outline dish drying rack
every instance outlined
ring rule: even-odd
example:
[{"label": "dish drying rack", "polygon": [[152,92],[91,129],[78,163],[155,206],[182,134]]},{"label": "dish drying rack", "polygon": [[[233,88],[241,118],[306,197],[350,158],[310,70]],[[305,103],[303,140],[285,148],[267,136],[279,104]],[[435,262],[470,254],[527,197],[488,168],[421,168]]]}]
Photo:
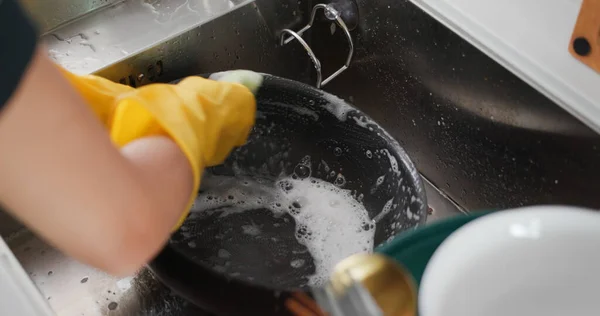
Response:
[{"label": "dish drying rack", "polygon": [[[308,25],[306,25],[298,31],[294,31],[289,29],[283,29],[281,32],[280,41],[280,45],[285,45],[296,39],[306,51],[310,58],[316,70],[316,88],[320,88],[325,85],[345,71],[350,65],[354,52],[354,45],[350,31],[339,10],[335,9],[335,4],[318,4],[313,7]],[[335,22],[342,31],[346,38],[348,43],[348,54],[345,63],[336,71],[324,79],[323,78],[321,63],[310,46],[302,37],[303,34],[312,27],[317,15],[322,10],[324,15],[329,21]],[[351,2],[351,8],[357,9],[355,4]],[[357,11],[351,12],[350,15],[356,15]]]}]

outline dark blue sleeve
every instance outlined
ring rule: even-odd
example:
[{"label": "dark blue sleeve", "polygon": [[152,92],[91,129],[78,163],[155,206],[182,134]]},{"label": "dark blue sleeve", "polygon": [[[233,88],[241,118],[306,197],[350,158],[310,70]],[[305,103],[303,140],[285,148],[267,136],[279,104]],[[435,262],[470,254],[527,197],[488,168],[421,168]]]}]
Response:
[{"label": "dark blue sleeve", "polygon": [[0,109],[8,101],[16,89],[32,58],[36,46],[37,36],[35,28],[17,2],[17,0],[0,0]]}]

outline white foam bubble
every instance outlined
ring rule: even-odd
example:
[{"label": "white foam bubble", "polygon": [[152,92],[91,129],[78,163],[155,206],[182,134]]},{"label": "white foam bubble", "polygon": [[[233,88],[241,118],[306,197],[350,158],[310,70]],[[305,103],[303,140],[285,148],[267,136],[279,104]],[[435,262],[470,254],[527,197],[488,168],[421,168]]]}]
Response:
[{"label": "white foam bubble", "polygon": [[[214,176],[204,180],[204,185],[210,188],[209,192],[213,199],[208,199],[209,193],[205,192],[198,197],[191,212],[219,209],[225,215],[262,208],[267,208],[277,215],[287,213],[295,219],[296,228],[295,235],[296,239],[307,248],[313,258],[316,270],[315,274],[309,278],[309,284],[316,286],[323,285],[328,279],[335,265],[340,261],[353,254],[372,251],[375,228],[370,219],[367,211],[362,204],[353,197],[350,190],[345,190],[331,183],[315,178],[308,177],[303,179],[288,177],[276,181],[274,186],[260,183],[250,180],[241,180],[230,177],[218,177]],[[261,233],[261,229],[257,224],[241,226],[243,233],[255,236]],[[297,261],[293,265],[300,265]]]},{"label": "white foam bubble", "polygon": [[386,175],[385,174],[380,176],[379,176],[376,181],[376,182],[370,190],[371,194],[374,194],[383,183],[385,179]]},{"label": "white foam bubble", "polygon": [[374,224],[378,222],[391,211],[394,199],[394,197],[386,202],[382,210],[373,220]]},{"label": "white foam bubble", "polygon": [[[363,229],[363,223],[369,221],[368,214],[365,208],[351,196],[351,192],[340,188],[330,183],[317,179],[310,179],[314,181],[298,180],[291,180],[294,189],[284,193],[287,200],[296,200],[303,197],[302,211],[297,214],[292,214],[296,221],[298,241],[307,247],[314,260],[316,272],[310,279],[310,285],[323,285],[329,277],[335,264],[348,256],[353,254],[372,250],[373,244],[374,229]],[[299,234],[303,228],[307,230],[305,234]]]},{"label": "white foam bubble", "polygon": [[376,181],[376,186],[380,186],[383,182],[385,178],[385,175],[381,175],[383,176],[378,177]]},{"label": "white foam bubble", "polygon": [[290,265],[294,268],[298,268],[302,267],[305,263],[306,262],[302,259],[295,259],[290,262]]},{"label": "white foam bubble", "polygon": [[256,225],[242,225],[242,227],[243,233],[249,235],[254,236],[258,236],[261,232],[260,227],[259,227]]},{"label": "white foam bubble", "polygon": [[343,187],[346,183],[345,177],[342,174],[338,173],[338,174],[335,180],[334,179],[334,184],[339,187]]},{"label": "white foam bubble", "polygon": [[343,121],[347,120],[347,115],[349,111],[354,109],[349,105],[342,99],[336,96],[327,93],[323,93],[322,97],[328,101],[324,106],[328,111],[338,118],[338,120]]},{"label": "white foam bubble", "polygon": [[396,174],[400,175],[399,167],[398,164],[397,160],[394,155],[393,155],[386,149],[381,149],[381,152],[385,153],[387,155],[390,162],[391,170]]},{"label": "white foam bubble", "polygon": [[329,172],[330,171],[330,167],[329,166],[326,162],[327,161],[321,160],[321,165],[322,163],[325,172]]},{"label": "white foam bubble", "polygon": [[373,122],[371,120],[364,116],[360,116],[362,117],[353,117],[355,123],[361,127],[365,128],[369,128],[368,124],[373,124]]}]

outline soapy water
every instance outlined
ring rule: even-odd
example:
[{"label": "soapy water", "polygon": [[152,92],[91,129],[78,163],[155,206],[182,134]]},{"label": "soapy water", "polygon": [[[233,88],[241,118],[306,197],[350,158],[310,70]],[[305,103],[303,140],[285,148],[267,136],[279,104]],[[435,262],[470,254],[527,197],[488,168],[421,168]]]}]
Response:
[{"label": "soapy water", "polygon": [[[295,237],[297,242],[305,246],[313,259],[316,273],[308,278],[308,285],[321,286],[327,281],[337,263],[352,254],[373,251],[375,225],[369,218],[368,213],[364,206],[354,198],[349,190],[342,189],[334,184],[315,178],[309,177],[310,171],[306,164],[299,163],[302,176],[295,174],[270,183],[259,179],[245,179],[223,176],[207,176],[203,181],[203,186],[211,188],[198,196],[192,208],[190,219],[207,212],[221,212],[220,218],[242,212],[251,212],[257,209],[267,209],[275,215],[289,214],[295,221]],[[242,226],[242,233],[255,236],[261,235],[260,226],[255,224]],[[290,258],[290,266],[297,269],[305,265],[303,259]]]},{"label": "soapy water", "polygon": [[[172,241],[177,249],[196,262],[231,277],[270,287],[291,289],[323,285],[338,262],[355,253],[373,251],[377,223],[377,240],[384,240],[397,234],[399,230],[412,226],[419,217],[406,218],[408,203],[417,204],[407,200],[415,194],[411,185],[405,178],[411,176],[402,163],[403,151],[391,137],[367,117],[363,117],[340,99],[329,97],[324,108],[338,120],[350,125],[348,138],[317,143],[316,161],[312,164],[310,155],[302,158],[293,149],[297,133],[295,125],[277,125],[277,119],[290,113],[295,120],[311,124],[329,117],[328,113],[310,108],[302,109],[274,103],[275,110],[265,108],[247,146],[240,148],[225,167],[209,170],[202,182],[202,189],[193,207],[190,217]],[[361,136],[363,129],[373,136],[373,141]],[[191,249],[186,243],[194,239],[198,247]],[[353,172],[355,167],[370,170],[366,173]],[[312,146],[308,148],[300,152],[312,153]],[[369,205],[370,215],[362,204]]]}]

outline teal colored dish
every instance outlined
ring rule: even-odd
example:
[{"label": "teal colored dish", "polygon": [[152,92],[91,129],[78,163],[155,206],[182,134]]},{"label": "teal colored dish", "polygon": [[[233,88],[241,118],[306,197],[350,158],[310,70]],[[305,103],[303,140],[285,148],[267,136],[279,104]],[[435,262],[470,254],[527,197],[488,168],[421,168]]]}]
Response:
[{"label": "teal colored dish", "polygon": [[375,252],[384,254],[402,264],[412,275],[418,288],[426,266],[433,254],[443,241],[455,231],[467,223],[491,212],[487,211],[456,216],[426,225],[414,230],[407,231],[400,234],[394,239],[376,248]]}]

